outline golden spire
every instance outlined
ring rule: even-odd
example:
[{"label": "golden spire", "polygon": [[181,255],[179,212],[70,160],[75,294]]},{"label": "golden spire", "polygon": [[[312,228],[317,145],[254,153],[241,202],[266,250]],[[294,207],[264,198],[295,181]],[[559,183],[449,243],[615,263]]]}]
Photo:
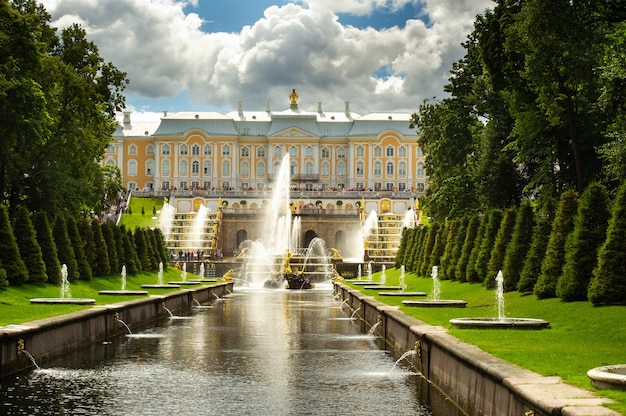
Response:
[{"label": "golden spire", "polygon": [[298,102],[298,94],[297,94],[295,89],[296,88],[292,89],[292,93],[289,95],[290,101],[290,105],[292,106],[296,106],[297,108]]}]

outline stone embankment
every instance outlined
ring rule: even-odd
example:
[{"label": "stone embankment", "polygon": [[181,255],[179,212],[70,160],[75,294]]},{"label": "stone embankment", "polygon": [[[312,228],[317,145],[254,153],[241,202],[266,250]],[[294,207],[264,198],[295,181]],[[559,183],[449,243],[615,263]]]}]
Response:
[{"label": "stone embankment", "polygon": [[93,307],[68,314],[30,322],[22,325],[11,325],[0,327],[0,378],[25,370],[32,366],[29,355],[33,356],[37,364],[44,364],[48,361],[73,351],[87,347],[94,343],[107,342],[125,334],[129,330],[118,321],[122,321],[133,331],[161,325],[169,319],[170,311],[176,314],[188,314],[195,302],[206,303],[233,291],[233,282],[225,282],[216,284],[181,290],[161,295],[155,295],[130,301]]},{"label": "stone embankment", "polygon": [[375,333],[385,340],[387,348],[399,356],[406,352],[415,351],[407,356],[413,367],[418,371],[469,415],[506,415],[547,416],[552,415],[575,416],[616,416],[620,414],[602,406],[611,400],[587,390],[564,383],[559,377],[546,377],[499,359],[481,350],[477,347],[463,342],[449,334],[445,328],[426,324],[402,312],[340,282],[335,282],[334,290],[362,319],[364,333],[376,324]]}]

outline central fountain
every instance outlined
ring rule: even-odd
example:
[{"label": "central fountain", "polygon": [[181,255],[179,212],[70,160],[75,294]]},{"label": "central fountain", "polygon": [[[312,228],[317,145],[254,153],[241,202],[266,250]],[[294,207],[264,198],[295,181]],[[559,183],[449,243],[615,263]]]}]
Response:
[{"label": "central fountain", "polygon": [[458,328],[503,328],[526,329],[541,329],[549,326],[549,322],[543,319],[525,318],[511,318],[505,316],[504,305],[503,274],[500,270],[495,277],[497,283],[496,288],[497,314],[497,318],[456,318],[449,321],[452,326]]}]

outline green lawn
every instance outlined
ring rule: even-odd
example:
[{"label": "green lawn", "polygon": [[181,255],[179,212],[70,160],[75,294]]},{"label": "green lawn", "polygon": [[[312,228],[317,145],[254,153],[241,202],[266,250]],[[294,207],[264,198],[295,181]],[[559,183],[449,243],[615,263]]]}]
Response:
[{"label": "green lawn", "polygon": [[[59,304],[51,305],[30,303],[30,298],[53,298],[60,297],[60,287],[55,285],[43,283],[39,284],[26,284],[19,286],[11,286],[0,289],[0,326],[12,324],[21,324],[31,321],[59,315],[90,307],[92,306]],[[112,276],[93,278],[89,281],[80,281],[70,282],[72,298],[88,298],[97,300],[95,305],[101,305],[136,299],[138,296],[121,296],[99,295],[100,290],[121,290],[121,275],[110,275]],[[156,284],[158,279],[156,272],[145,272],[135,275],[127,275],[126,290],[146,290],[141,288],[141,284]],[[182,272],[175,268],[169,267],[164,270],[163,281],[166,283],[170,281],[180,281]],[[180,289],[173,288],[171,289],[147,289],[150,294],[163,294]],[[189,280],[200,277],[188,272],[186,276]]]},{"label": "green lawn", "polygon": [[[595,307],[589,302],[562,302],[559,298],[539,300],[533,295],[522,295],[518,292],[505,293],[505,316],[513,318],[533,318],[544,319],[550,322],[550,328],[539,330],[460,329],[451,327],[449,319],[464,317],[497,317],[497,302],[494,290],[488,290],[481,284],[462,283],[455,281],[441,281],[441,299],[460,299],[468,302],[467,308],[418,308],[401,305],[402,298],[378,296],[376,290],[366,290],[361,286],[351,285],[348,279],[345,283],[387,304],[399,306],[403,312],[429,324],[445,327],[453,335],[463,341],[477,346],[493,355],[546,376],[558,376],[568,383],[592,390],[618,401],[617,405],[612,406],[613,410],[626,414],[626,392],[594,389],[586,375],[587,370],[604,365],[626,363],[626,306],[611,306]],[[432,294],[432,279],[406,274],[407,291],[421,291]],[[386,270],[386,283],[392,285],[399,284],[400,269]],[[376,273],[373,280],[380,279],[380,273]]]},{"label": "green lawn", "polygon": [[[146,228],[152,228],[158,226],[158,217],[164,203],[163,198],[145,198],[131,197],[130,206],[131,214],[128,214],[128,209],[122,216],[119,223],[120,225],[124,225],[129,229],[133,229],[137,227]],[[144,213],[142,215],[142,208]]]}]

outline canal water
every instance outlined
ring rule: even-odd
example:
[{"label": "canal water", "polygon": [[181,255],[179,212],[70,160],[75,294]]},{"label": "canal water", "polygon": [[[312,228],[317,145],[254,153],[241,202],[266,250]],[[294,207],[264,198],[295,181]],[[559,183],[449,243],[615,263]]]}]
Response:
[{"label": "canal water", "polygon": [[304,291],[249,289],[236,289],[232,295],[201,308],[195,308],[190,316],[172,318],[167,325],[127,336],[108,344],[99,345],[73,354],[22,375],[1,380],[0,413],[8,415],[335,415],[463,415],[420,375],[410,370],[383,349],[381,340],[374,336],[361,333],[362,321],[336,299],[329,286]]}]

